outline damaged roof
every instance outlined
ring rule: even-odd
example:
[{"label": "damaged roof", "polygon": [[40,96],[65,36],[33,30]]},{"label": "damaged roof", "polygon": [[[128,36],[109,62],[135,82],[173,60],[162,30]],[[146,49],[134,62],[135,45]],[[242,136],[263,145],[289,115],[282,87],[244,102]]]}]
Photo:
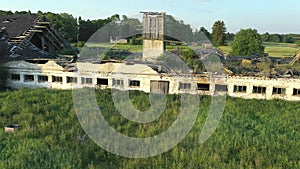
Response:
[{"label": "damaged roof", "polygon": [[[54,53],[65,48],[75,50],[60,34],[45,17],[41,17],[35,14],[21,14],[23,15],[18,15],[0,16],[0,60],[2,61],[23,60],[27,59],[48,58],[57,58],[57,56],[50,53]],[[44,39],[40,39],[43,35]]]},{"label": "damaged roof", "polygon": [[26,32],[29,29],[38,21],[38,15],[32,15],[26,14],[28,15],[23,14],[25,15],[18,15],[4,16],[0,16],[0,29],[5,31],[10,38],[19,36]]},{"label": "damaged roof", "polygon": [[[0,58],[1,62],[3,62],[15,60],[35,59],[38,58],[55,58],[57,57],[53,55],[43,51],[37,48],[31,49],[33,48],[19,49],[18,48],[18,47],[8,43],[4,41],[0,41]],[[15,48],[13,51],[12,53],[12,50],[14,48]]]}]

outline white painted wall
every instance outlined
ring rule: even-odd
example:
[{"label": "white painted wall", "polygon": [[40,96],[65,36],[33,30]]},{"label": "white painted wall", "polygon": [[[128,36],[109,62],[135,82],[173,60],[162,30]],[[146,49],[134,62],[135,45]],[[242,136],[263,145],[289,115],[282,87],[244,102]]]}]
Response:
[{"label": "white painted wall", "polygon": [[[119,88],[112,85],[113,79],[122,79],[124,82],[124,86],[119,89],[128,90],[138,90],[150,93],[150,80],[156,80],[169,81],[169,94],[189,93],[192,94],[215,95],[215,84],[227,85],[228,90],[227,95],[234,97],[238,97],[248,99],[282,99],[287,100],[300,101],[300,96],[293,96],[293,88],[300,88],[300,79],[286,78],[281,78],[273,79],[265,77],[259,77],[223,76],[208,76],[208,75],[201,77],[201,75],[191,76],[173,76],[166,74],[159,74],[148,66],[143,64],[126,65],[125,63],[110,63],[102,64],[82,63],[78,63],[78,72],[67,72],[60,66],[51,61],[41,65],[28,63],[24,61],[18,62],[11,62],[7,65],[11,74],[20,74],[20,79],[19,81],[8,79],[8,86],[14,88],[40,88],[63,89],[67,89],[87,87],[98,87],[102,89],[109,88]],[[210,91],[203,91],[197,90],[197,83],[210,83]],[[252,93],[253,86],[257,86],[266,87],[266,94],[258,94]],[[233,92],[234,85],[246,86],[248,90],[244,93]],[[286,88],[286,92],[284,95],[272,94],[273,88],[274,87]],[[108,78],[108,85],[97,86],[97,78]],[[178,88],[180,82],[185,83],[191,83],[191,89],[182,90]],[[81,84],[81,77],[88,77],[92,78],[93,82],[92,84]],[[129,87],[129,80],[140,80],[140,87]],[[24,82],[24,75],[34,75],[34,81],[30,82]],[[38,75],[44,75],[48,76],[48,82],[38,82]],[[64,80],[61,82],[52,82],[52,76],[61,76]],[[67,83],[67,76],[73,77],[77,77],[77,83]]]}]

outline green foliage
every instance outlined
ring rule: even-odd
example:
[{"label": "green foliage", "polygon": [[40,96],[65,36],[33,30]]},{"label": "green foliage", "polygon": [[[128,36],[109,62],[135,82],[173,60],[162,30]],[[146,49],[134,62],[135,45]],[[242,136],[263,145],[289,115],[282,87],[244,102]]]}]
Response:
[{"label": "green foliage", "polygon": [[[265,50],[264,51],[266,54],[267,52],[270,57],[292,57],[297,53],[299,52],[300,48],[300,42],[299,45],[298,45],[294,43],[293,44],[289,43],[278,43],[268,42],[264,42],[263,45],[265,46]],[[221,51],[227,55],[228,54],[231,52],[231,46],[221,46],[217,48],[217,49]]]},{"label": "green foliage", "polygon": [[262,41],[265,42],[270,42],[270,34],[267,32],[261,35],[261,37]]},{"label": "green foliage", "polygon": [[228,55],[231,51],[231,46],[221,46],[217,47],[217,50],[221,52],[219,53],[222,53],[226,55]]},{"label": "green foliage", "polygon": [[186,24],[181,20],[180,21],[176,20],[173,16],[169,15],[166,15],[165,18],[165,22],[166,30],[165,34],[166,36],[166,40],[175,40],[173,41],[179,40],[179,41],[188,43],[193,41],[193,37],[194,39],[192,28],[191,29],[190,25]]},{"label": "green foliage", "polygon": [[77,20],[72,15],[65,13],[57,14],[49,12],[45,13],[41,13],[40,15],[45,16],[62,35],[67,41],[72,42],[76,42],[77,40],[77,33],[78,35],[77,26]]},{"label": "green foliage", "polygon": [[295,41],[295,40],[292,36],[288,35],[284,35],[286,36],[283,36],[283,38],[282,42],[287,43],[294,43]]},{"label": "green foliage", "polygon": [[[118,25],[116,21],[119,21],[119,15],[116,14],[112,16],[105,19],[89,20],[82,20],[80,16],[78,20],[79,26],[79,33],[78,40],[81,41],[85,41],[85,42],[89,40],[91,42],[109,42],[110,38],[110,36],[113,36],[114,37],[118,35],[120,27],[118,27]],[[97,32],[100,28],[101,28],[101,31]],[[91,37],[92,35],[92,39],[90,39]]]},{"label": "green foliage", "polygon": [[282,42],[282,36],[278,34],[271,34],[270,37],[269,41],[272,42],[276,42],[278,43]]},{"label": "green foliage", "polygon": [[129,44],[132,45],[142,45],[143,43],[143,39],[142,38],[138,38],[135,36],[134,36],[130,39]]},{"label": "green foliage", "polygon": [[226,30],[225,23],[222,21],[219,20],[215,22],[212,28],[212,35],[211,33],[212,38],[211,38],[213,45],[218,46],[223,46],[225,45],[226,37]]},{"label": "green foliage", "polygon": [[125,15],[122,16],[122,21],[117,14],[112,16],[105,19],[90,20],[86,20],[86,21],[79,18],[78,23],[79,21],[79,38],[78,36],[79,41],[83,41],[96,42],[106,42],[106,43],[110,41],[110,38],[116,39],[125,38],[135,37],[136,35],[141,34],[141,29],[140,31],[141,24],[139,20],[135,18],[129,18]]},{"label": "green foliage", "polygon": [[226,38],[227,44],[231,43],[234,39],[235,35],[236,34],[232,33],[227,32],[226,34]]},{"label": "green foliage", "polygon": [[84,47],[85,43],[82,41],[78,41],[76,45],[77,48],[81,48]]},{"label": "green foliage", "polygon": [[267,42],[284,43],[295,43],[295,42],[298,37],[298,35],[292,34],[270,34],[267,32],[261,35],[261,37],[263,42]]},{"label": "green foliage", "polygon": [[238,55],[250,55],[254,53],[263,53],[264,51],[264,47],[260,36],[255,29],[243,29],[239,31],[235,36],[233,43],[231,44],[232,50],[230,54],[233,55],[237,56]]},{"label": "green foliage", "polygon": [[0,10],[0,16],[4,16],[11,15],[14,13],[11,11],[6,11]]},{"label": "green foliage", "polygon": [[139,20],[135,18],[129,18],[125,15],[123,15],[122,18],[120,25],[120,28],[119,28],[121,32],[120,34],[125,38],[127,38],[133,36],[135,39],[137,34],[141,34],[141,31],[138,30],[141,29],[141,24]]},{"label": "green foliage", "polygon": [[211,39],[211,35],[210,33],[206,28],[202,27],[201,27],[198,32],[197,29],[195,33],[194,34],[194,41],[200,43],[209,43]]},{"label": "green foliage", "polygon": [[[24,89],[0,93],[0,127],[17,122],[20,126],[19,130],[13,133],[6,133],[1,129],[0,134],[0,168],[10,169],[19,168],[126,168],[226,168],[299,168],[300,133],[298,132],[300,128],[300,107],[299,102],[290,102],[279,100],[247,100],[236,98],[228,98],[223,115],[218,127],[212,137],[203,144],[198,143],[199,135],[208,114],[211,97],[207,96],[201,97],[198,117],[192,130],[182,142],[166,153],[154,157],[142,159],[133,159],[120,157],[107,152],[96,145],[93,141],[86,137],[85,141],[80,140],[85,134],[78,121],[72,102],[72,92],[41,89],[32,90]],[[102,113],[109,124],[119,132],[134,137],[146,137],[153,136],[162,132],[172,125],[179,112],[180,102],[180,95],[168,95],[166,109],[159,119],[147,124],[140,124],[129,121],[117,112],[112,101],[110,90],[96,90],[96,98]],[[150,106],[148,99],[150,94],[134,91],[129,93],[131,102],[137,109],[143,111],[148,110]]]},{"label": "green foliage", "polygon": [[199,31],[203,33],[208,39],[211,39],[211,36],[210,32],[207,31],[209,30],[205,29],[207,28],[201,27]]}]

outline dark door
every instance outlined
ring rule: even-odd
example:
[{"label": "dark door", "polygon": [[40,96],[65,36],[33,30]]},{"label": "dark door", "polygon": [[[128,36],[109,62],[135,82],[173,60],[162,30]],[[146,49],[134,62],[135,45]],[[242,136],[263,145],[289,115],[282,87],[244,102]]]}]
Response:
[{"label": "dark door", "polygon": [[150,92],[153,93],[164,94],[168,94],[169,90],[169,82],[167,81],[156,81],[152,80],[151,82],[150,80]]}]

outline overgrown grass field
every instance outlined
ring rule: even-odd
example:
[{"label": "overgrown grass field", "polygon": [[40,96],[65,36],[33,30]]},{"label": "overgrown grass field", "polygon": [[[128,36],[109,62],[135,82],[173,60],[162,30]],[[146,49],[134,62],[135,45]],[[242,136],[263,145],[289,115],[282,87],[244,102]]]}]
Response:
[{"label": "overgrown grass field", "polygon": [[[0,134],[0,168],[6,169],[25,168],[102,168],[106,169],[123,168],[131,169],[136,168],[146,169],[151,168],[163,169],[168,168],[300,168],[300,106],[299,102],[290,102],[279,100],[247,100],[228,97],[224,113],[215,133],[203,145],[198,142],[201,131],[209,110],[209,105],[211,100],[210,96],[201,96],[198,117],[192,130],[181,143],[169,151],[154,157],[142,159],[133,159],[116,156],[102,149],[87,137],[85,141],[80,140],[85,134],[78,121],[73,105],[71,91],[64,91],[41,89],[23,89],[19,90],[0,92],[0,125],[3,129],[7,125],[17,122],[20,126],[19,130],[13,133],[6,133],[1,129]],[[168,95],[166,109],[162,116],[153,123],[139,124],[128,121],[116,111],[112,99],[110,90],[96,90],[97,101],[102,110],[103,114],[109,123],[120,132],[126,135],[143,136],[152,136],[167,129],[177,117],[180,104],[180,95]],[[138,109],[146,111],[149,107],[149,95],[141,92],[130,92],[131,103]]]}]

